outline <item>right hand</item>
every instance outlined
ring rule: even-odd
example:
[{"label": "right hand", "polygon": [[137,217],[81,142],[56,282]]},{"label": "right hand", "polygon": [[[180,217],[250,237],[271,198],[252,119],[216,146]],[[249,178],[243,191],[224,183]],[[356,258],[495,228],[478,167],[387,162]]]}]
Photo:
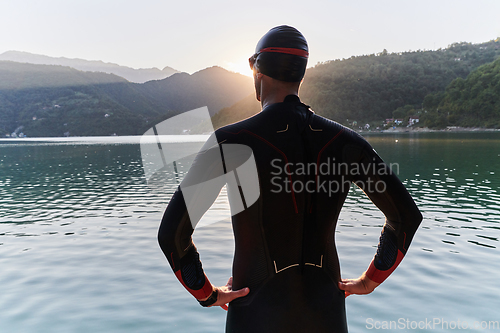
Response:
[{"label": "right hand", "polygon": [[341,279],[338,285],[340,289],[345,291],[345,297],[346,297],[352,294],[356,294],[360,295],[367,294],[371,293],[380,283],[375,282],[366,276],[366,272],[356,279]]}]

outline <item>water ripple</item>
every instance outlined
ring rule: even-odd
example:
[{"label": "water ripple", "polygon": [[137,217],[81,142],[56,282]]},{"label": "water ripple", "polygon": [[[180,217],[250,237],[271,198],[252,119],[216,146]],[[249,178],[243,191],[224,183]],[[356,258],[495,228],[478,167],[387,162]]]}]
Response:
[{"label": "water ripple", "polygon": [[[135,144],[112,145],[78,144],[22,145],[1,145],[0,176],[0,244],[2,269],[0,282],[6,291],[0,301],[0,320],[7,331],[38,332],[41,326],[55,328],[51,331],[144,331],[159,332],[168,327],[190,327],[192,332],[215,332],[223,330],[224,313],[212,312],[207,316],[177,283],[156,243],[156,232],[163,211],[179,182],[173,178],[155,188],[148,187],[143,174],[139,146]],[[400,163],[400,175],[424,215],[424,220],[400,269],[369,298],[348,298],[347,307],[354,315],[348,316],[353,331],[364,331],[363,316],[380,314],[380,304],[393,304],[393,315],[403,317],[411,313],[455,319],[454,315],[497,313],[490,295],[499,296],[494,278],[498,273],[493,264],[497,259],[500,235],[500,174],[500,159],[492,160],[491,153],[498,154],[500,140],[463,142],[399,137],[398,150],[394,150],[394,138],[378,137],[368,139],[386,161]],[[360,189],[354,188],[350,193],[339,218],[336,236],[344,277],[357,277],[372,259],[385,218]],[[194,236],[210,276],[219,284],[224,284],[229,276],[232,251],[230,224],[225,221],[208,228],[197,229]],[[203,219],[218,221],[230,215],[224,190],[211,211]],[[480,294],[482,298],[464,296],[455,290],[468,290]],[[198,313],[196,322],[186,319],[184,313]],[[481,280],[481,291],[474,287]],[[473,308],[456,304],[473,304]]]}]

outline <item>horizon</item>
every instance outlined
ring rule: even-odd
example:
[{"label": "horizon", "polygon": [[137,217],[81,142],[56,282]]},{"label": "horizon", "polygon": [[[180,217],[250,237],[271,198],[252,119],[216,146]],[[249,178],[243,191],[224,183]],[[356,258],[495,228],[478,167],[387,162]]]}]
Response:
[{"label": "horizon", "polygon": [[[0,55],[10,52],[18,52],[38,56],[44,56],[56,59],[81,60],[93,62],[97,62],[131,68],[137,70],[157,69],[161,71],[165,68],[169,67],[180,72],[187,73],[191,75],[209,68],[215,67],[219,67],[231,72],[241,74],[245,76],[252,77],[252,71],[249,69],[240,71],[219,65],[210,65],[204,68],[197,69],[192,72],[186,72],[168,65],[160,67],[139,67],[141,68],[132,67],[118,63],[105,61],[100,59],[86,59],[79,57],[54,56],[45,54],[38,54],[26,51],[14,50],[6,50],[8,51],[1,52]],[[451,43],[446,46],[435,49],[418,49],[412,50],[412,49],[401,51],[403,50],[388,52],[390,54],[395,54],[408,52],[427,51],[436,51],[440,49],[445,49],[456,43],[481,44],[493,41],[500,41],[500,36],[489,40],[477,42],[477,43],[465,41],[458,41]],[[368,54],[354,54],[348,57],[332,59],[328,59],[323,61],[319,61],[313,65],[309,63],[307,67],[308,69],[325,62],[346,60],[352,57],[361,57],[379,53],[384,50],[378,51],[380,52]]]},{"label": "horizon", "polygon": [[386,48],[390,53],[417,50],[436,50],[457,42],[465,41],[475,44],[493,40],[500,36],[500,22],[496,16],[500,9],[500,2],[492,0],[479,0],[474,2],[445,0],[439,2],[424,0],[416,4],[394,0],[386,0],[376,3],[365,0],[347,3],[339,1],[311,1],[306,4],[295,0],[284,5],[275,1],[268,1],[264,9],[222,1],[185,3],[168,3],[157,0],[145,0],[138,5],[134,2],[113,0],[102,1],[92,0],[75,0],[70,3],[59,0],[47,0],[42,3],[34,0],[23,0],[0,4],[0,31],[4,31],[0,45],[0,53],[12,50],[57,57],[97,60],[133,68],[155,68],[162,69],[167,66],[190,74],[205,68],[217,66],[249,76],[248,58],[252,55],[259,39],[272,27],[283,24],[294,26],[303,33],[308,41],[311,54],[308,67],[312,67],[321,62],[377,53]]}]

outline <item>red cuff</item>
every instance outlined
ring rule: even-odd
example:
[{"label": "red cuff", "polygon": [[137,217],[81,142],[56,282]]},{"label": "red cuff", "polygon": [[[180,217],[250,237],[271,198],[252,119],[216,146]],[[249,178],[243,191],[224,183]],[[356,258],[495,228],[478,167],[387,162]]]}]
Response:
[{"label": "red cuff", "polygon": [[382,283],[396,268],[400,263],[404,257],[404,255],[399,249],[396,260],[396,261],[393,266],[389,269],[384,271],[377,269],[374,264],[374,260],[372,260],[366,273],[367,274],[365,275],[373,281],[378,283]]},{"label": "red cuff", "polygon": [[213,290],[212,285],[208,279],[205,274],[205,283],[201,289],[195,290],[191,289],[187,287],[182,278],[181,271],[177,270],[175,273],[176,276],[181,283],[186,289],[189,292],[197,299],[202,299],[206,298],[210,296]]}]

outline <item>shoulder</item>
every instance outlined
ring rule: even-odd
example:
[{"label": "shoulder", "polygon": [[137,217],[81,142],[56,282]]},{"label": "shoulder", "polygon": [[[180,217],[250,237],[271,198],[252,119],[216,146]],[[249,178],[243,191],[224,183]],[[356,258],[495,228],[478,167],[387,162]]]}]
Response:
[{"label": "shoulder", "polygon": [[310,124],[312,130],[319,130],[324,131],[326,135],[331,136],[338,136],[338,140],[339,139],[347,144],[357,145],[364,146],[369,145],[365,138],[350,128],[347,127],[327,118],[318,115],[314,113],[312,116]]},{"label": "shoulder", "polygon": [[220,144],[223,140],[228,140],[229,138],[239,134],[243,131],[248,130],[253,127],[254,120],[252,120],[256,115],[241,121],[223,126],[215,131],[215,135]]},{"label": "shoulder", "polygon": [[277,103],[267,107],[263,110],[247,118],[237,122],[230,124],[224,126],[216,130],[217,137],[225,137],[241,133],[242,132],[253,132],[258,133],[276,125],[276,123],[280,121],[282,117],[280,111],[283,103]]}]

